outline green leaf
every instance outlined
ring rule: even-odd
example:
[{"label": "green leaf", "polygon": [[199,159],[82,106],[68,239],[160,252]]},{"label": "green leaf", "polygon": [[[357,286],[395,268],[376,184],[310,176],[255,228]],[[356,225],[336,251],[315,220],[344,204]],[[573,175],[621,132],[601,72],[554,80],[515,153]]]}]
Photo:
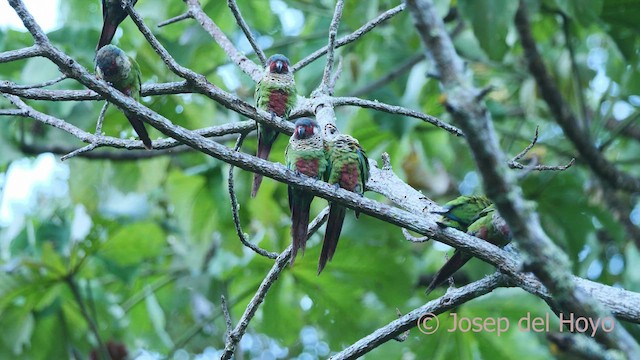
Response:
[{"label": "green leaf", "polygon": [[597,19],[603,7],[603,0],[582,0],[578,1],[572,0],[555,0],[558,7],[572,19],[586,26],[588,25]]},{"label": "green leaf", "polygon": [[104,245],[99,254],[106,259],[120,266],[126,266],[135,265],[140,263],[147,259],[158,257],[165,250],[165,245],[164,234],[162,230],[157,224],[149,222],[141,222],[125,226],[118,230]]},{"label": "green leaf", "polygon": [[24,347],[29,345],[34,328],[35,323],[33,315],[29,309],[18,307],[13,307],[8,311],[6,311],[0,319],[0,326],[3,330],[0,336],[5,346],[9,347],[14,355],[20,355],[24,352]]},{"label": "green leaf", "polygon": [[498,61],[502,59],[508,48],[505,40],[508,30],[518,6],[518,2],[509,0],[488,0],[484,1],[470,0],[460,0],[458,3],[461,15],[471,23],[476,37],[484,51],[486,52],[490,59]]}]

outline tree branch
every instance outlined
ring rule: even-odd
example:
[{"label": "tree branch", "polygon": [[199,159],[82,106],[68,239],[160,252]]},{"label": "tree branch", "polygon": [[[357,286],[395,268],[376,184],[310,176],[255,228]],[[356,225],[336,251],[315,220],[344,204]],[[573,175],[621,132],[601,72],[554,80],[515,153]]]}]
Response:
[{"label": "tree branch", "polygon": [[592,142],[586,129],[581,126],[551,78],[538,51],[532,34],[525,3],[521,1],[515,17],[515,24],[521,40],[529,70],[540,89],[540,93],[547,104],[556,121],[560,126],[567,137],[574,145],[582,157],[597,176],[609,183],[614,187],[631,192],[640,192],[640,179],[617,169],[613,164],[608,161]]},{"label": "tree branch", "polygon": [[[608,315],[598,303],[590,299],[579,289],[570,273],[566,256],[547,236],[540,226],[537,216],[523,200],[520,188],[516,186],[512,175],[507,170],[502,152],[499,147],[487,109],[477,101],[478,90],[473,87],[471,79],[467,78],[464,63],[457,53],[441,19],[437,16],[430,0],[407,0],[407,4],[412,13],[415,25],[426,49],[430,52],[436,64],[444,90],[447,95],[446,105],[448,110],[467,136],[465,137],[472,151],[488,197],[493,201],[511,229],[514,239],[521,248],[527,261],[527,266],[545,285],[564,312],[592,318],[602,318]],[[640,351],[637,344],[623,328],[619,327],[609,334],[598,334],[596,339],[614,348],[622,350],[631,358],[640,358]]]},{"label": "tree branch", "polygon": [[37,45],[34,45],[29,47],[16,50],[12,50],[0,53],[0,63],[4,63],[19,60],[25,59],[33,57],[42,56],[43,52],[41,48]]},{"label": "tree branch", "polygon": [[244,19],[241,14],[240,10],[235,0],[228,0],[228,5],[236,19],[236,21],[242,30],[253,49],[255,53],[258,57],[263,67],[266,66],[267,58],[262,50],[258,45],[256,40]]},{"label": "tree branch", "polygon": [[388,341],[392,340],[407,331],[417,326],[424,336],[428,336],[438,330],[439,319],[435,316],[444,312],[490,292],[506,283],[506,279],[502,274],[496,273],[483,279],[458,289],[450,289],[446,294],[439,298],[435,299],[380,328],[369,335],[359,340],[345,349],[330,357],[331,360],[355,359],[360,357]]},{"label": "tree branch", "polygon": [[[233,173],[234,167],[232,164],[229,169],[228,178],[228,189],[231,203],[233,219],[237,234],[242,244],[262,256],[272,259],[276,259],[279,254],[267,251],[254,244],[250,243],[246,237],[246,235],[243,231],[240,223],[239,208],[234,188],[234,177]],[[238,152],[246,135],[240,133],[233,150]]]},{"label": "tree branch", "polygon": [[244,72],[248,75],[256,82],[259,80],[262,75],[262,69],[238,50],[235,47],[218,26],[204,12],[198,0],[185,0],[191,13],[194,18],[225,52],[234,63]]},{"label": "tree branch", "polygon": [[[221,359],[230,359],[236,349],[238,343],[246,331],[249,323],[254,316],[258,308],[264,300],[268,291],[289,262],[292,248],[290,244],[277,258],[276,261],[260,285],[256,293],[247,306],[236,327],[229,333]],[[328,216],[328,206],[309,224],[307,238],[311,237],[326,220]]]},{"label": "tree branch", "polygon": [[330,84],[334,60],[334,52],[335,50],[337,33],[343,11],[344,4],[344,0],[337,0],[336,3],[333,16],[330,25],[328,33],[327,59],[322,78],[322,83],[319,89],[323,93],[329,95],[333,95],[333,90]]},{"label": "tree branch", "polygon": [[524,165],[518,161],[528,154],[530,150],[534,147],[537,142],[538,138],[538,132],[540,128],[536,127],[535,134],[533,139],[529,145],[522,151],[513,158],[507,162],[508,166],[513,169],[524,169],[529,171],[533,170],[542,171],[563,171],[567,169],[572,166],[575,162],[575,158],[572,158],[568,164],[564,165],[557,166],[535,165]]},{"label": "tree branch", "polygon": [[[335,41],[335,48],[338,48],[354,41],[360,38],[378,25],[394,16],[405,9],[405,4],[401,4],[381,14],[364,25],[352,33]],[[306,66],[328,52],[329,48],[327,45],[304,58],[297,63],[292,68],[293,72],[295,72]]]},{"label": "tree branch", "polygon": [[443,122],[437,118],[417,111],[394,105],[390,105],[376,101],[366,100],[354,97],[335,97],[330,100],[335,107],[344,106],[358,106],[364,108],[369,108],[393,114],[397,114],[417,118],[441,128],[457,136],[464,136],[463,132],[454,126]]}]

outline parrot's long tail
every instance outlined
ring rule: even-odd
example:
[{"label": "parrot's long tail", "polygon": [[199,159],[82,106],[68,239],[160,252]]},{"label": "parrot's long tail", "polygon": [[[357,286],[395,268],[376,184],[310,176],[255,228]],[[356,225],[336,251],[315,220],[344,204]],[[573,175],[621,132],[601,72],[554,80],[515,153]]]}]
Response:
[{"label": "parrot's long tail", "polygon": [[[261,159],[268,160],[269,156],[273,143],[274,142],[270,142],[264,141],[259,135],[258,140],[257,152],[256,156]],[[261,184],[263,177],[262,175],[256,173],[254,175],[251,196],[254,197],[256,196]],[[275,137],[274,140],[275,142]]]},{"label": "parrot's long tail", "polygon": [[297,254],[300,249],[304,252],[307,240],[309,219],[310,215],[310,207],[313,197],[305,194],[303,194],[296,199],[296,203],[291,208],[291,218],[292,222],[291,233],[293,242],[292,249],[292,253],[290,263],[293,265]]},{"label": "parrot's long tail", "polygon": [[346,212],[346,207],[333,203],[331,203],[328,217],[324,239],[318,266],[318,276],[322,271],[328,262],[332,259],[336,250],[341,232]]},{"label": "parrot's long tail", "polygon": [[105,21],[105,22],[102,29],[99,41],[97,46],[96,51],[105,46],[111,43],[117,29],[117,25]]},{"label": "parrot's long tail", "polygon": [[137,134],[140,139],[143,143],[146,149],[151,150],[152,148],[152,143],[150,139],[147,131],[142,120],[135,116],[131,115],[126,115],[127,118]]},{"label": "parrot's long tail", "polygon": [[443,266],[435,275],[434,278],[428,286],[425,292],[428,294],[432,291],[438,286],[444,282],[449,278],[467,262],[471,259],[471,256],[466,253],[459,250],[456,250],[454,254]]}]

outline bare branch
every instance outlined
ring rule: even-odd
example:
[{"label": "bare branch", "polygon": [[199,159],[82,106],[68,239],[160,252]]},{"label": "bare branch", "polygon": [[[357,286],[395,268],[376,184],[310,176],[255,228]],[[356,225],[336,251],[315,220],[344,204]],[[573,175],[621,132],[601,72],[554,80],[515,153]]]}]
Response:
[{"label": "bare branch", "polygon": [[[228,188],[232,209],[233,219],[238,236],[243,245],[244,245],[258,254],[275,260],[279,254],[273,252],[269,252],[261,248],[254,244],[250,243],[246,237],[246,235],[243,231],[240,223],[239,208],[234,188],[234,177],[233,173],[234,167],[232,164],[229,169],[228,178]],[[240,134],[234,147],[235,152],[239,150],[245,137],[245,134]]]},{"label": "bare branch", "polygon": [[43,51],[40,46],[34,45],[29,47],[16,50],[13,50],[0,53],[0,63],[4,63],[19,60],[34,57],[41,56],[43,55]]},{"label": "bare branch", "polygon": [[235,64],[244,72],[250,76],[256,83],[260,78],[262,74],[262,69],[243,54],[239,52],[218,26],[204,12],[198,0],[185,0],[189,8],[195,19],[203,28],[218,44]]},{"label": "bare branch", "polygon": [[64,161],[68,159],[83,153],[89,152],[97,148],[98,145],[95,143],[93,143],[76,150],[75,150],[70,153],[65,155],[60,158],[61,161]]},{"label": "bare branch", "polygon": [[640,178],[619,170],[610,162],[604,156],[595,146],[586,130],[580,123],[553,81],[536,46],[531,30],[529,19],[527,14],[526,5],[521,2],[515,17],[516,28],[519,34],[529,69],[539,88],[541,96],[547,104],[551,112],[567,137],[574,145],[580,154],[595,174],[609,183],[614,187],[625,191],[634,192],[640,191]]},{"label": "bare branch", "polygon": [[58,78],[37,84],[29,85],[18,85],[14,88],[19,89],[27,89],[40,88],[52,85],[57,83],[66,79],[67,77],[66,75],[62,75],[58,77]]},{"label": "bare branch", "polygon": [[228,305],[224,296],[225,295],[221,295],[221,305],[226,326],[225,339],[225,341],[229,341],[230,335],[233,328],[231,317],[229,310]]},{"label": "bare branch", "polygon": [[0,109],[0,116],[15,116],[26,117],[26,113],[27,114],[24,110],[20,109]]},{"label": "bare branch", "polygon": [[64,280],[69,287],[83,317],[87,323],[91,332],[95,338],[98,346],[98,352],[101,358],[106,360],[110,358],[107,352],[107,350],[101,337],[98,328],[94,319],[90,315],[87,309],[73,274],[69,274],[65,276]]},{"label": "bare branch", "polygon": [[188,11],[180,15],[163,21],[159,23],[158,23],[157,27],[159,28],[175,23],[188,19],[193,19],[193,17],[190,11]]},{"label": "bare branch", "polygon": [[332,75],[328,85],[329,93],[329,94],[333,95],[334,93],[335,88],[336,84],[342,73],[343,69],[343,58],[339,57],[338,61],[338,65],[334,74]]},{"label": "bare branch", "polygon": [[425,242],[430,240],[430,238],[426,236],[420,237],[416,237],[412,235],[404,228],[401,228],[402,232],[406,240],[410,241],[408,242],[420,243]]},{"label": "bare branch", "polygon": [[96,126],[95,134],[98,136],[102,135],[102,127],[104,120],[105,115],[109,105],[108,101],[107,103],[106,101],[101,110],[97,121]]},{"label": "bare branch", "polygon": [[263,67],[266,66],[267,58],[262,50],[258,45],[256,40],[251,31],[249,27],[242,16],[240,11],[235,0],[228,0],[228,5],[232,12],[238,24],[242,30],[253,49],[256,54],[260,60]]},{"label": "bare branch", "polygon": [[390,105],[376,101],[366,100],[354,97],[335,97],[330,100],[335,107],[344,106],[357,106],[365,108],[369,108],[393,114],[397,114],[417,118],[441,128],[457,136],[464,136],[463,132],[459,129],[452,125],[446,124],[437,118],[417,111],[394,105]]},{"label": "bare branch", "polygon": [[529,145],[522,151],[513,158],[507,162],[508,166],[513,169],[523,169],[529,171],[535,170],[538,171],[563,171],[567,169],[572,166],[575,162],[575,158],[572,158],[568,164],[564,165],[557,166],[535,165],[537,164],[529,165],[524,165],[519,162],[535,145],[537,143],[539,132],[539,128],[540,127],[536,126],[535,134],[533,139]]},{"label": "bare branch", "polygon": [[360,357],[386,342],[396,338],[406,331],[418,326],[420,331],[427,336],[438,330],[439,321],[436,316],[467,302],[490,292],[506,283],[506,279],[502,274],[496,273],[483,279],[458,289],[453,289],[449,291],[442,297],[435,299],[380,328],[329,358],[332,360],[355,359]]},{"label": "bare branch", "polygon": [[325,66],[320,90],[325,94],[332,95],[332,91],[330,85],[333,66],[337,32],[343,11],[344,4],[344,0],[337,0],[332,20],[329,29],[329,35],[327,49],[327,61]]},{"label": "bare branch", "polygon": [[[524,201],[521,194],[521,189],[516,185],[512,174],[508,171],[486,108],[475,98],[479,91],[474,88],[462,61],[456,52],[452,42],[445,29],[443,22],[437,15],[432,2],[428,0],[407,0],[407,4],[411,11],[415,25],[426,49],[431,53],[443,85],[447,92],[447,109],[467,136],[465,137],[473,153],[479,172],[482,176],[485,192],[496,205],[500,213],[506,221],[514,237],[527,259],[528,270],[532,271],[551,292],[563,312],[594,318],[604,318],[608,313],[595,301],[586,297],[582,290],[576,286],[575,280],[570,272],[566,255],[547,236],[542,229],[536,215]],[[637,344],[624,328],[620,327],[609,333],[596,335],[597,340],[624,351],[631,358],[640,357],[640,350]],[[524,5],[521,1],[519,12],[524,12]]]},{"label": "bare branch", "polygon": [[[102,96],[91,90],[56,90],[30,89],[20,88],[21,85],[5,80],[0,80],[0,92],[16,95],[26,99],[54,101],[79,101],[102,100]],[[193,88],[185,81],[153,84],[146,84],[142,86],[142,97],[149,96],[174,94],[193,93]]]},{"label": "bare branch", "polygon": [[[1,94],[20,109],[22,117],[29,117],[46,124],[62,130],[74,136],[85,143],[118,148],[135,149],[143,149],[144,147],[141,141],[137,140],[127,140],[106,136],[99,136],[91,134],[68,123],[63,120],[54,117],[37,111],[29,106],[16,96],[8,94]],[[196,130],[192,133],[205,137],[220,136],[237,133],[246,133],[254,130],[256,126],[254,121],[245,121],[236,123],[229,123],[222,125]],[[161,139],[154,142],[154,150],[166,149],[183,144],[179,141],[174,139]]]},{"label": "bare branch", "polygon": [[[354,41],[358,39],[383,22],[394,16],[405,9],[405,4],[403,3],[381,14],[364,25],[352,33],[335,41],[335,48],[338,48]],[[325,46],[304,58],[294,65],[291,69],[295,72],[299,70],[328,52],[328,46]]]},{"label": "bare branch", "polygon": [[[234,352],[238,343],[246,331],[249,323],[254,316],[258,308],[261,304],[270,288],[284,269],[288,263],[291,255],[291,244],[277,257],[276,261],[260,285],[256,293],[247,306],[235,329],[229,333],[221,359],[230,359]],[[311,237],[328,217],[328,206],[309,224],[307,238]]]}]

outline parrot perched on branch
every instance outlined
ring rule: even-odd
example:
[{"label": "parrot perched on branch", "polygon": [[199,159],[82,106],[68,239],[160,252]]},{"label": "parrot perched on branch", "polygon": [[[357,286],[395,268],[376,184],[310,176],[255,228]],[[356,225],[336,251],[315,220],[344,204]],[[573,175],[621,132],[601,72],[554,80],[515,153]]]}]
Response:
[{"label": "parrot perched on branch", "polygon": [[[109,83],[115,88],[124,94],[131,97],[137,101],[139,101],[141,94],[141,82],[140,78],[141,74],[140,69],[136,61],[119,48],[113,45],[107,45],[98,50],[96,57],[96,70],[97,76]],[[152,143],[142,120],[133,114],[129,114],[125,112],[127,118],[147,149],[152,149]]]},{"label": "parrot perched on branch", "polygon": [[[293,74],[289,60],[283,55],[277,54],[272,56],[268,59],[265,67],[264,74],[257,84],[255,94],[256,106],[261,109],[271,113],[272,118],[276,116],[287,119],[296,102],[296,88]],[[271,150],[271,149],[279,133],[277,129],[258,123],[258,137],[257,152],[256,156],[267,161]],[[255,197],[262,182],[263,176],[259,174],[254,174],[251,196]]]},{"label": "parrot perched on branch", "polygon": [[[285,152],[286,164],[288,168],[294,171],[298,174],[302,174],[312,178],[320,180],[324,178],[327,167],[327,160],[325,156],[324,139],[322,132],[315,120],[308,118],[300,118],[295,123],[295,128]],[[294,263],[298,250],[304,251],[307,240],[310,206],[314,196],[300,189],[289,186],[288,191],[289,206],[291,211],[291,215],[292,225],[291,232],[293,244],[291,258],[291,264]]]},{"label": "parrot perched on branch", "polygon": [[[437,225],[444,227],[452,227],[489,242],[500,247],[506,246],[511,240],[511,233],[504,219],[500,216],[495,207],[485,196],[462,196],[445,204],[445,211],[437,212],[443,216]],[[444,282],[472,258],[470,254],[462,250],[457,249],[454,254],[436,274],[426,290],[427,294]]]},{"label": "parrot perched on branch", "polygon": [[[327,157],[329,162],[326,177],[327,182],[337,187],[363,195],[366,183],[369,177],[369,166],[365,151],[361,147],[357,139],[345,134],[339,134],[338,130],[333,124],[327,124],[325,128],[325,133]],[[346,211],[345,207],[336,203],[330,203],[330,208],[323,245],[318,265],[318,275],[321,273],[327,262],[331,260],[336,250]],[[358,217],[358,211],[355,216]]]},{"label": "parrot perched on branch", "polygon": [[[120,23],[127,17],[128,13],[122,6],[122,0],[102,0],[103,25],[99,41],[97,46],[96,51],[100,49],[111,42]],[[131,0],[132,6],[134,6],[137,2],[137,0]]]}]

